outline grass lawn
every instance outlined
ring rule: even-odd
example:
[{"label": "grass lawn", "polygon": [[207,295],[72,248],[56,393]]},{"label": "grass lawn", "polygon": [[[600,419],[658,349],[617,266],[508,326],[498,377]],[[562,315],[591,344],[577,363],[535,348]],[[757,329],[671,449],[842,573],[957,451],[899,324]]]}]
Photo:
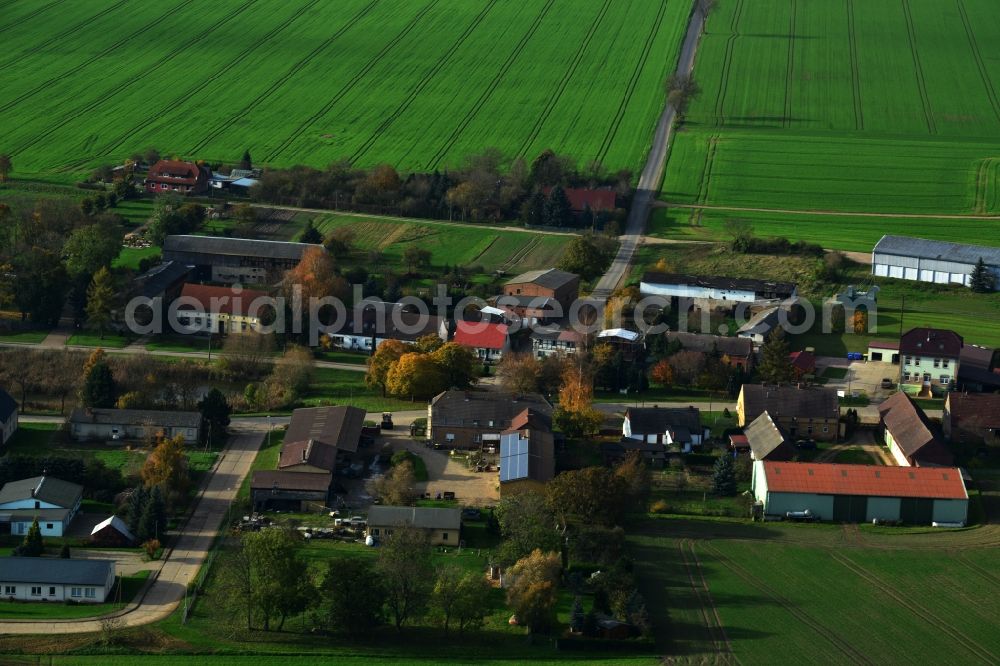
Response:
[{"label": "grass lawn", "polygon": [[391,398],[382,398],[377,392],[366,385],[364,381],[364,373],[348,370],[325,368],[315,368],[313,376],[313,380],[303,400],[303,406],[350,405],[364,409],[369,412],[378,413],[386,411],[415,410],[426,408],[425,402],[412,402]]},{"label": "grass lawn", "polygon": [[54,434],[58,428],[58,424],[52,423],[20,423],[17,430],[5,446],[5,454],[36,455],[39,450],[45,453],[50,446]]},{"label": "grass lawn", "polygon": [[367,361],[370,356],[366,353],[332,350],[334,351],[319,351],[315,353],[316,360],[340,363],[362,365],[366,365]]},{"label": "grass lawn", "polygon": [[828,366],[824,369],[821,376],[828,379],[844,379],[847,375],[849,368]]},{"label": "grass lawn", "polygon": [[113,268],[125,268],[137,271],[139,267],[139,262],[144,259],[153,259],[160,256],[161,250],[159,247],[153,246],[152,247],[142,248],[123,247],[117,257],[112,264]]},{"label": "grass lawn", "polygon": [[408,451],[406,451],[407,454],[405,459],[411,462],[413,466],[414,477],[417,482],[426,482],[428,479],[428,474],[425,461],[419,456]]},{"label": "grass lawn", "polygon": [[[161,335],[145,345],[146,350],[151,351],[190,352],[207,352],[209,344],[207,338],[199,336],[165,335]],[[217,351],[220,343],[214,339],[212,345],[213,351]]]},{"label": "grass lawn", "polygon": [[110,332],[106,332],[102,337],[96,332],[87,330],[72,334],[67,341],[67,346],[78,346],[99,347],[107,349],[120,349],[126,347],[134,338],[128,336],[120,335]]},{"label": "grass lawn", "polygon": [[831,461],[832,463],[841,464],[870,465],[875,465],[876,463],[866,451],[860,448],[853,447],[838,451]]},{"label": "grass lawn", "polygon": [[120,593],[117,586],[109,592],[109,598],[116,601],[97,604],[54,602],[22,602],[0,601],[0,618],[44,621],[50,619],[69,619],[93,617],[114,611],[129,603],[142,587],[149,575],[150,571],[139,571],[135,575],[122,577],[118,583],[121,587]]},{"label": "grass lawn", "polygon": [[6,342],[30,344],[37,344],[43,341],[50,331],[44,330],[37,331],[0,331],[0,342]]},{"label": "grass lawn", "polygon": [[237,500],[249,499],[250,483],[253,472],[259,470],[275,470],[277,466],[281,448],[285,433],[285,429],[272,429],[269,435],[266,435],[261,447],[257,453],[253,463],[237,494]]}]

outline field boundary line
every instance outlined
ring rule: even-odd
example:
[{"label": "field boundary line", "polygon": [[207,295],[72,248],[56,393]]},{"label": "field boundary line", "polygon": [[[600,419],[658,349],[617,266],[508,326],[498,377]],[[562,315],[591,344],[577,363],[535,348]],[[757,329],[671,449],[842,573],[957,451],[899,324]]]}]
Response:
[{"label": "field boundary line", "polygon": [[111,5],[94,15],[82,21],[54,36],[21,52],[8,62],[0,64],[0,70],[6,69],[12,65],[17,64],[25,57],[38,51],[43,48],[61,40],[89,25],[100,18],[118,9],[132,0],[120,0],[115,4]]},{"label": "field boundary line", "polygon": [[642,54],[625,89],[625,94],[619,102],[619,106],[599,149],[595,158],[598,163],[603,163],[618,131],[631,99],[644,69],[654,42],[659,33],[666,12],[667,2],[661,2],[651,29],[644,43]]},{"label": "field boundary line", "polygon": [[[107,93],[100,95],[95,99],[69,112],[26,143],[21,144],[16,150],[24,150],[45,139],[47,134],[63,127],[77,119],[81,116],[98,108],[150,74],[168,65],[183,51],[208,38],[219,28],[246,11],[260,0],[248,0],[231,12],[163,56],[154,64],[135,73],[124,81],[116,83]],[[97,154],[104,155],[121,145],[128,137],[162,116],[156,113],[152,121],[144,121],[112,141],[115,143],[105,145]],[[235,66],[244,54],[240,54],[225,68],[212,75],[209,80],[213,79]],[[82,158],[73,165],[83,163]],[[166,108],[176,107],[176,102]]]},{"label": "field boundary line", "polygon": [[487,100],[492,96],[500,82],[507,74],[515,61],[519,58],[524,48],[534,35],[556,0],[548,0],[509,55],[488,85],[483,91],[461,121],[455,128],[442,146],[427,164],[427,170],[436,169],[447,153],[454,145],[463,132],[477,115]]},{"label": "field boundary line", "polygon": [[267,99],[305,66],[372,11],[378,4],[380,0],[372,0],[337,31],[293,65],[280,77],[272,82],[263,92],[259,94],[236,113],[231,115],[215,127],[193,147],[188,151],[193,154],[201,150],[209,143],[231,127],[231,123],[236,119],[244,116]]},{"label": "field boundary line", "polygon": [[[731,644],[727,636],[704,577],[704,573],[695,551],[693,539],[680,539],[678,543],[680,554],[689,583],[698,603],[700,613],[705,623],[705,627],[717,654],[740,662],[733,653]],[[697,572],[697,581],[694,573]]]},{"label": "field boundary line", "polygon": [[564,73],[553,95],[551,95],[542,111],[537,117],[531,130],[516,154],[517,157],[523,157],[537,138],[542,128],[556,106],[583,58],[598,28],[606,16],[614,0],[605,0],[581,43]]},{"label": "field boundary line", "polygon": [[483,9],[477,14],[466,28],[453,43],[425,74],[393,112],[382,121],[369,137],[355,151],[349,159],[353,163],[363,156],[396,120],[407,111],[410,106],[437,75],[478,28],[496,5],[499,0],[489,0]]},{"label": "field boundary line", "polygon": [[995,115],[1000,121],[1000,103],[994,86],[984,63],[981,52],[965,7],[964,0],[956,0],[956,4],[967,35],[968,40],[981,77]]},{"label": "field boundary line", "polygon": [[334,96],[321,106],[319,110],[306,119],[283,141],[267,155],[263,162],[270,162],[276,159],[284,152],[318,120],[327,113],[348,93],[365,78],[376,65],[402,40],[407,36],[432,8],[438,4],[440,0],[431,0],[423,8],[416,12],[409,22],[388,42],[350,79],[340,88]]},{"label": "field boundary line", "polygon": [[790,127],[792,103],[792,81],[794,76],[796,36],[797,0],[790,0],[790,4],[791,8],[789,20],[789,40],[787,58],[785,88],[784,106],[782,122],[782,126],[786,128]]},{"label": "field boundary line", "polygon": [[502,271],[506,271],[512,268],[528,256],[541,244],[542,240],[541,236],[534,236],[519,249],[512,254],[498,269]]},{"label": "field boundary line", "polygon": [[728,558],[712,544],[708,542],[703,542],[704,548],[715,556],[720,563],[745,582],[772,599],[776,603],[790,614],[827,641],[855,663],[874,664],[866,655],[856,649],[846,640],[825,626],[822,621],[816,619],[748,571],[743,567]]},{"label": "field boundary line", "polygon": [[861,94],[860,69],[858,52],[854,6],[854,0],[845,0],[847,12],[849,45],[852,71],[852,85],[856,130],[864,130],[863,104]]},{"label": "field boundary line", "polygon": [[988,663],[997,663],[1000,659],[986,648],[981,645],[950,624],[942,620],[925,607],[918,603],[907,599],[896,591],[891,585],[885,582],[875,574],[838,552],[830,550],[831,557],[845,567],[892,599],[899,605],[925,621],[937,630],[942,632],[954,639],[963,647],[974,656],[984,660]]},{"label": "field boundary line", "polygon": [[38,8],[27,15],[19,18],[6,25],[0,27],[0,35],[12,28],[32,19],[41,13],[57,5],[62,4],[66,0],[55,0],[48,4]]},{"label": "field boundary line", "polygon": [[707,201],[709,195],[710,181],[714,165],[715,156],[719,139],[719,134],[713,134],[709,139],[709,144],[705,159],[699,184],[699,189],[697,197],[697,201],[702,203]]},{"label": "field boundary line", "polygon": [[730,75],[736,40],[739,36],[739,25],[743,10],[743,0],[737,0],[730,25],[730,34],[727,40],[719,89],[716,98],[716,125],[725,125],[725,101],[728,89],[728,81]]},{"label": "field boundary line", "polygon": [[193,4],[194,0],[182,0],[174,6],[159,14],[151,21],[106,48],[91,58],[73,67],[67,71],[52,77],[35,87],[0,105],[0,112],[4,112],[16,106],[25,100],[44,90],[60,79],[76,73],[117,50],[127,43],[158,25],[167,16],[182,10],[187,6]]},{"label": "field boundary line", "polygon": [[657,200],[656,207],[715,210],[723,211],[768,213],[794,215],[806,214],[812,215],[874,218],[954,220],[991,221],[1000,220],[1000,215],[973,215],[917,213],[887,213],[848,211],[837,211],[813,209],[787,209],[732,206],[713,204],[691,204],[675,202],[664,200]]},{"label": "field boundary line", "polygon": [[165,113],[162,109],[170,109],[177,108],[189,101],[196,95],[225,74],[240,65],[242,60],[299,20],[310,10],[318,4],[320,0],[310,0],[287,18],[262,36],[238,54],[230,59],[226,65],[181,94],[170,102],[162,107],[160,112],[150,115],[105,146],[100,154],[105,155],[118,148],[131,137],[163,117]]},{"label": "field boundary line", "polygon": [[916,42],[915,27],[913,22],[911,9],[909,0],[901,0],[903,8],[905,20],[907,27],[909,43],[915,71],[918,87],[918,91],[922,101],[923,110],[925,117],[928,130],[930,134],[937,134],[937,130],[933,119],[929,97],[927,90],[921,63],[918,52]]}]

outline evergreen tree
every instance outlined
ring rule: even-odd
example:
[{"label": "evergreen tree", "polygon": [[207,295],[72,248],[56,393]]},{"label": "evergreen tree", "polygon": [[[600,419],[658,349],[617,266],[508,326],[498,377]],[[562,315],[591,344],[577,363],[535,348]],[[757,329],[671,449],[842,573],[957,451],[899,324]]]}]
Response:
[{"label": "evergreen tree", "polygon": [[737,491],[736,476],[731,455],[723,454],[715,463],[713,474],[713,489],[716,494],[722,496],[734,496]]},{"label": "evergreen tree", "polygon": [[995,277],[986,265],[982,257],[980,257],[975,266],[970,276],[970,287],[973,292],[978,293],[990,293],[996,288]]},{"label": "evergreen tree", "polygon": [[238,168],[246,170],[252,169],[252,160],[251,155],[248,149],[244,152]]},{"label": "evergreen tree", "polygon": [[527,226],[540,226],[545,224],[545,216],[546,196],[540,191],[535,191],[523,204],[521,210],[521,221]]},{"label": "evergreen tree", "polygon": [[38,557],[42,555],[44,551],[44,545],[37,517],[33,522],[24,538],[18,553],[19,556],[28,557]]},{"label": "evergreen tree", "polygon": [[776,327],[770,334],[762,349],[759,371],[762,380],[767,383],[791,382],[794,377],[794,369],[789,354],[789,348],[784,336],[784,331]]},{"label": "evergreen tree", "polygon": [[562,186],[556,186],[552,188],[544,209],[544,220],[546,225],[559,228],[572,226],[573,222],[573,215],[571,205]]},{"label": "evergreen tree", "polygon": [[114,408],[117,400],[117,388],[111,370],[103,357],[98,359],[86,369],[80,396],[81,401],[84,407],[92,409],[97,408]]},{"label": "evergreen tree", "polygon": [[585,614],[581,600],[578,595],[575,599],[571,612],[570,621],[570,626],[573,632],[581,633],[583,630],[585,618]]},{"label": "evergreen tree", "polygon": [[159,486],[155,486],[150,493],[149,498],[145,505],[140,519],[139,530],[136,535],[139,541],[143,542],[152,539],[157,539],[162,536],[166,526],[166,513],[165,504]]},{"label": "evergreen tree", "polygon": [[323,243],[323,237],[319,230],[315,228],[312,220],[308,220],[298,242],[310,244],[316,244],[318,245]]},{"label": "evergreen tree", "polygon": [[129,497],[127,505],[128,512],[127,519],[127,525],[129,529],[134,535],[138,535],[140,527],[140,523],[145,505],[148,499],[148,492],[144,486],[140,485],[134,489]]},{"label": "evergreen tree", "polygon": [[230,422],[231,407],[222,392],[213,387],[206,395],[203,400],[197,404],[204,420],[208,426],[209,435],[212,442],[221,443],[226,433],[226,428]]},{"label": "evergreen tree", "polygon": [[112,317],[112,311],[115,291],[112,277],[107,267],[101,267],[94,275],[87,292],[86,312],[89,325],[98,330],[100,339],[103,339],[104,333]]}]

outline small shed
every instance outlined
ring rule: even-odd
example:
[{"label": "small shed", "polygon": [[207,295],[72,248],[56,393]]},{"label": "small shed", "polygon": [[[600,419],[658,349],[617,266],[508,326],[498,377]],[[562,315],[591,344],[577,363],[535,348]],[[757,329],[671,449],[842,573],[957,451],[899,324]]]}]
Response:
[{"label": "small shed", "polygon": [[121,519],[116,516],[112,516],[99,523],[92,529],[89,540],[92,545],[104,547],[129,547],[134,545],[137,540],[135,536]]},{"label": "small shed", "polygon": [[869,361],[876,362],[890,362],[893,364],[899,364],[899,340],[885,340],[875,339],[869,343],[867,356]]}]

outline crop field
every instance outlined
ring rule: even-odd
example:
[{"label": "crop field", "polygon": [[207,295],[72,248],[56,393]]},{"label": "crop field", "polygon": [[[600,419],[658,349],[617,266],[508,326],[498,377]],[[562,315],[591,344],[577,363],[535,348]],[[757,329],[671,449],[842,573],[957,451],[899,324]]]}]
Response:
[{"label": "crop field", "polygon": [[211,161],[236,161],[247,148],[258,163],[281,166],[303,163],[320,166],[345,157],[362,166],[389,163],[404,171],[454,167],[467,155],[494,145],[510,157],[533,157],[546,148],[573,156],[582,164],[596,159],[613,169],[639,169],[664,101],[663,79],[672,70],[692,5],[689,0],[620,3],[612,0],[364,0],[267,2],[263,0],[222,0],[208,4],[186,0],[146,3],[135,0],[52,2],[4,1],[0,30],[5,52],[0,56],[0,150],[14,156],[15,174],[67,179],[99,163],[115,163],[151,145],[164,153]]},{"label": "crop field", "polygon": [[562,254],[571,236],[443,223],[386,218],[378,219],[352,215],[327,216],[316,222],[316,227],[325,235],[336,228],[347,226],[355,232],[354,243],[358,250],[366,251],[376,250],[382,252],[384,258],[390,265],[403,266],[402,256],[407,247],[416,246],[432,252],[432,266],[481,266],[486,273],[501,270],[509,274],[555,266]]},{"label": "crop field", "polygon": [[[1000,96],[1000,61],[993,57],[993,46],[1000,41],[1000,26],[991,0],[884,0],[827,2],[818,0],[724,0],[710,18],[698,52],[695,76],[703,91],[692,103],[682,130],[675,137],[663,185],[663,199],[683,204],[769,209],[768,219],[794,236],[808,238],[808,232],[793,233],[800,220],[779,211],[820,211],[946,215],[1000,215]],[[809,226],[826,224],[829,241],[842,228],[842,243],[827,247],[858,246],[853,226],[868,224],[874,229],[907,228],[909,220],[863,218],[841,228],[841,220],[815,217],[806,221]],[[918,223],[923,236],[969,239],[961,231],[979,227],[978,241],[998,235],[981,229],[1000,229],[997,223],[964,221],[959,228],[932,228],[933,220]],[[718,214],[737,218],[741,213],[729,211]]]}]

